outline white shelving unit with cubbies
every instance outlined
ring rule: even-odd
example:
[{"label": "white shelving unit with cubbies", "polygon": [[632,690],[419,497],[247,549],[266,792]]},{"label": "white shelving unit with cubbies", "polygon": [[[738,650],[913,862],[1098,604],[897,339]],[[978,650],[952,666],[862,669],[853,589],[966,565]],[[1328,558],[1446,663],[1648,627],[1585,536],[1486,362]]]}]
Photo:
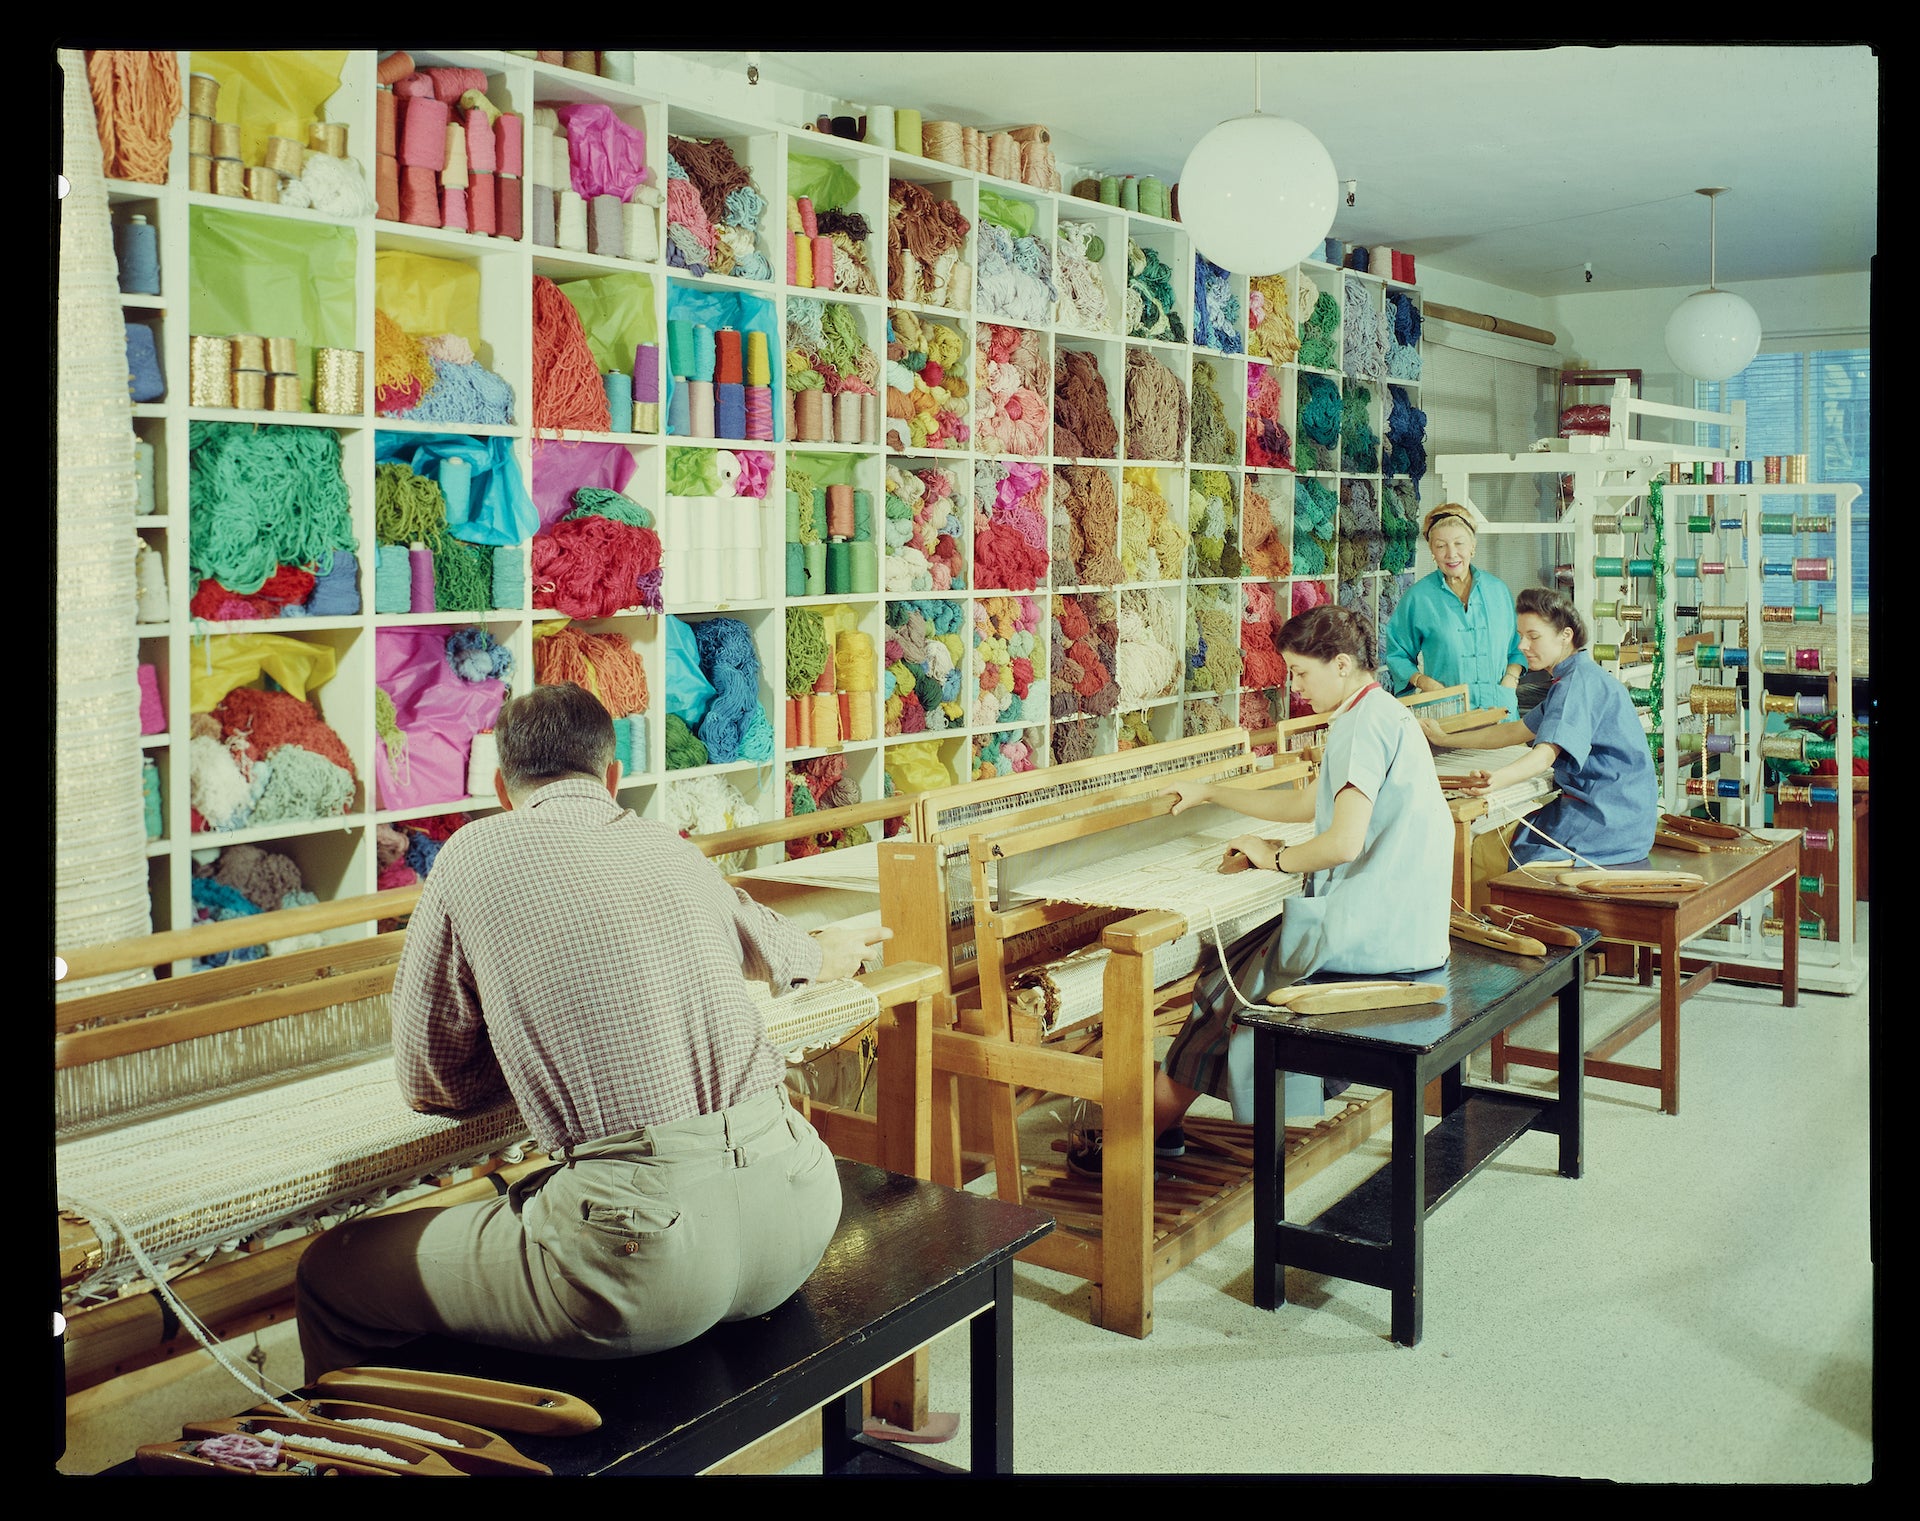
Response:
[{"label": "white shelving unit with cubbies", "polygon": [[[319,898],[374,890],[391,836],[497,806],[429,720],[397,721],[406,697],[438,680],[449,636],[512,691],[587,661],[628,712],[621,797],[645,816],[704,831],[784,813],[796,784],[851,802],[1287,715],[1271,637],[1309,599],[1378,608],[1396,570],[1379,552],[1389,493],[1413,482],[1388,462],[1392,389],[1418,400],[1418,369],[1349,375],[1341,345],[1351,273],[1316,261],[1286,272],[1289,325],[1311,346],[1279,357],[1255,342],[1244,275],[1209,290],[1181,224],[882,147],[727,112],[512,52],[409,48],[415,73],[462,82],[518,130],[518,175],[448,164],[438,182],[471,198],[463,227],[426,215],[417,175],[397,217],[376,212],[382,123],[407,111],[389,54],[298,55],[339,75],[310,114],[342,128],[370,205],[350,215],[191,190],[189,120],[178,124],[167,185],[111,184],[115,222],[143,215],[156,230],[161,291],[126,295],[127,318],[153,328],[166,394],[135,407],[134,428],[152,452],[154,509],[137,529],[165,584],[137,631],[164,698],[164,724],[143,741],[158,773],[161,828],[151,847],[155,928],[192,922],[196,871],[237,843],[286,854]],[[218,424],[322,434],[337,460],[354,610],[237,618],[208,615],[204,547],[234,537],[196,482],[195,457]],[[262,670],[241,685],[300,687],[352,766],[352,795],[318,817],[195,828],[193,757],[213,673],[248,641],[293,641],[312,686]],[[290,338],[300,379],[297,411],[189,405],[193,338]],[[657,541],[657,572],[594,601],[555,567],[579,490]],[[490,375],[511,399],[504,417],[419,416],[391,359],[394,332]],[[729,750],[700,758],[670,719],[704,642],[752,664]],[[580,193],[564,140],[591,132],[630,147],[646,172],[624,205]],[[447,515],[433,602],[397,601],[399,569],[419,566],[416,479],[433,480]],[[721,150],[736,168],[732,192],[695,216],[678,185]],[[360,355],[358,395],[320,412],[320,351]],[[554,334],[572,314],[609,405],[586,422],[594,381]],[[1359,275],[1376,326],[1414,288]],[[250,136],[309,132],[251,99],[240,105]],[[1370,451],[1342,456],[1346,398],[1362,393]],[[717,386],[763,388],[765,409],[745,428]],[[180,53],[184,95],[234,56]],[[748,376],[715,382],[733,333]],[[910,216],[950,229],[944,251],[919,259],[931,244]],[[479,133],[464,90],[448,116]]]}]

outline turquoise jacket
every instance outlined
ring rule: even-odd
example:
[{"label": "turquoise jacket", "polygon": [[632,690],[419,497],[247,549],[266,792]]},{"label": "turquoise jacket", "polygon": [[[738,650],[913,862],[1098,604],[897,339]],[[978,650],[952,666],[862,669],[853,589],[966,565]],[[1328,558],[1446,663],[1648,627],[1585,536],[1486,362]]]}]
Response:
[{"label": "turquoise jacket", "polygon": [[1466,606],[1447,588],[1443,574],[1437,568],[1414,583],[1400,599],[1382,639],[1382,660],[1395,693],[1407,692],[1416,669],[1446,686],[1467,685],[1471,708],[1501,708],[1509,718],[1517,716],[1516,691],[1500,683],[1509,665],[1525,666],[1518,637],[1514,595],[1502,580],[1484,571],[1471,568],[1471,588]]}]

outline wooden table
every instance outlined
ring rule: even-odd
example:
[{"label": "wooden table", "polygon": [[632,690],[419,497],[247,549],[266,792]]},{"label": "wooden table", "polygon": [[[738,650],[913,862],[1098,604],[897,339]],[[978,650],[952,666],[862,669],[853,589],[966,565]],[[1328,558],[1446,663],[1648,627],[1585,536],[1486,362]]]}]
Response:
[{"label": "wooden table", "polygon": [[[1462,1071],[1466,1058],[1494,1035],[1556,998],[1561,1049],[1577,1050],[1582,1033],[1583,954],[1597,937],[1584,931],[1581,947],[1550,947],[1545,957],[1529,957],[1456,941],[1444,973],[1419,973],[1418,981],[1446,981],[1444,1000],[1418,1006],[1299,1017],[1280,1011],[1242,1011],[1236,1018],[1255,1032],[1255,1303],[1269,1311],[1284,1302],[1287,1264],[1389,1289],[1392,1295],[1391,1336],[1409,1347],[1420,1339],[1425,1219],[1519,1135],[1533,1129],[1559,1136],[1559,1174],[1576,1179],[1582,1172],[1582,1084],[1577,1070],[1554,1097],[1533,1097],[1466,1085]],[[1392,1093],[1391,1162],[1306,1225],[1285,1221],[1286,1158],[1281,1139],[1279,1074],[1299,1072],[1379,1086]],[[1428,1131],[1422,1122],[1420,1095],[1435,1077],[1440,1083],[1442,1119]],[[1322,975],[1313,982],[1352,980]]]},{"label": "wooden table", "polygon": [[[1761,831],[1768,848],[1703,854],[1657,848],[1649,855],[1650,869],[1690,872],[1706,879],[1701,889],[1675,894],[1603,894],[1562,886],[1536,871],[1516,870],[1488,883],[1490,903],[1529,912],[1556,923],[1594,928],[1602,939],[1655,948],[1658,996],[1585,1050],[1584,1075],[1660,1089],[1660,1112],[1678,1114],[1680,1004],[1714,979],[1718,968],[1710,959],[1689,977],[1681,962],[1681,947],[1767,889],[1781,887],[1780,914],[1793,929],[1783,937],[1782,995],[1785,1007],[1798,1005],[1800,836],[1798,832]],[[1504,1082],[1508,1064],[1559,1069],[1557,1053],[1506,1044],[1504,1037],[1493,1044],[1492,1077]],[[1660,1060],[1657,1068],[1618,1062],[1611,1056],[1657,1021],[1660,1028]]]},{"label": "wooden table", "polygon": [[[599,1361],[530,1356],[430,1336],[384,1355],[380,1365],[473,1375],[561,1390],[598,1410],[604,1424],[589,1433],[563,1436],[505,1435],[521,1453],[563,1475],[696,1475],[809,1411],[822,1412],[822,1464],[828,1474],[928,1469],[945,1474],[1000,1474],[1012,1471],[1013,1255],[1051,1230],[1053,1220],[1041,1211],[840,1159],[844,1202],[841,1222],[820,1265],[799,1292],[768,1315],[716,1327],[683,1347],[640,1357]],[[970,1321],[970,1469],[861,1435],[863,1382],[951,1328]]]}]

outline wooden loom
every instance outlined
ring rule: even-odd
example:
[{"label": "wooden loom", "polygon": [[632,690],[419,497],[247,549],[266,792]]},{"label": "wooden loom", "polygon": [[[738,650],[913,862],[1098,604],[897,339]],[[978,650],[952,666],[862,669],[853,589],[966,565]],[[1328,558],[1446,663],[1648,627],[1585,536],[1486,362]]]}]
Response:
[{"label": "wooden loom", "polygon": [[[310,1236],[275,1242],[287,1230],[369,1207],[419,1181],[449,1185],[395,1207],[437,1206],[493,1196],[496,1184],[532,1170],[526,1127],[510,1103],[462,1120],[413,1114],[397,1097],[386,1052],[387,1000],[405,931],[365,932],[415,906],[417,886],[70,951],[67,975],[76,981],[342,929],[360,937],[128,988],[80,995],[56,1005],[56,1073],[68,1122],[54,1144],[57,1186],[66,1200],[58,1221],[58,1269],[67,1318],[65,1360],[70,1393],[195,1349],[130,1247],[138,1239],[183,1304],[223,1338],[289,1317],[294,1270]],[[863,977],[768,1000],[770,1028],[795,1041],[873,1018],[884,1063],[876,1117],[813,1110],[823,1135],[843,1156],[927,1176],[927,1045],[938,978],[931,967],[898,963]],[[110,1160],[113,1150],[136,1160],[132,1178]]]},{"label": "wooden loom", "polygon": [[[1231,729],[923,794],[914,812],[913,838],[884,841],[878,850],[882,913],[894,933],[891,950],[942,968],[947,984],[932,1043],[935,1178],[956,1183],[970,1164],[991,1165],[1000,1197],[1039,1204],[1055,1212],[1057,1228],[1021,1258],[1091,1281],[1094,1323],[1140,1338],[1151,1333],[1153,1286],[1252,1218],[1252,1127],[1211,1119],[1190,1120],[1183,1178],[1155,1185],[1150,1129],[1154,1035],[1178,1028],[1190,1003],[1200,936],[1181,913],[1044,901],[1002,906],[975,882],[1016,856],[1051,858],[1069,843],[1113,859],[1136,848],[1140,823],[1168,814],[1161,791],[1178,782],[1214,781],[1253,787],[1298,784],[1309,772],[1303,758],[1282,756],[1271,764],[1253,754],[1246,731]],[[1026,1183],[1019,1155],[1017,1113],[1046,1093],[1069,1094],[1104,1106],[1104,1164],[1101,1184],[1078,1187],[1046,1168]],[[1386,1122],[1391,1102],[1382,1094],[1289,1136],[1289,1179],[1298,1182],[1350,1150]],[[1070,964],[1099,992],[1051,1018],[1034,987]]]}]

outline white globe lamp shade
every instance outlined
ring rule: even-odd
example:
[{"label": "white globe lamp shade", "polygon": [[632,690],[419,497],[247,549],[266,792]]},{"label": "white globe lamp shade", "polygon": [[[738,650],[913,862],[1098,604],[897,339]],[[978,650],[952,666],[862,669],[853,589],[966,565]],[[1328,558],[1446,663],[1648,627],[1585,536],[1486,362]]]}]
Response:
[{"label": "white globe lamp shade", "polygon": [[1216,265],[1232,272],[1253,276],[1277,273],[1319,252],[1334,220],[1338,191],[1334,165],[1322,143],[1296,121],[1256,113],[1226,120],[1206,133],[1188,154],[1178,184],[1179,217],[1200,252]]},{"label": "white globe lamp shade", "polygon": [[1745,299],[1732,292],[1711,288],[1691,294],[1671,315],[1665,327],[1665,347],[1670,358],[1681,372],[1702,381],[1714,382],[1728,379],[1742,371],[1756,355],[1763,332],[1758,315]]}]

